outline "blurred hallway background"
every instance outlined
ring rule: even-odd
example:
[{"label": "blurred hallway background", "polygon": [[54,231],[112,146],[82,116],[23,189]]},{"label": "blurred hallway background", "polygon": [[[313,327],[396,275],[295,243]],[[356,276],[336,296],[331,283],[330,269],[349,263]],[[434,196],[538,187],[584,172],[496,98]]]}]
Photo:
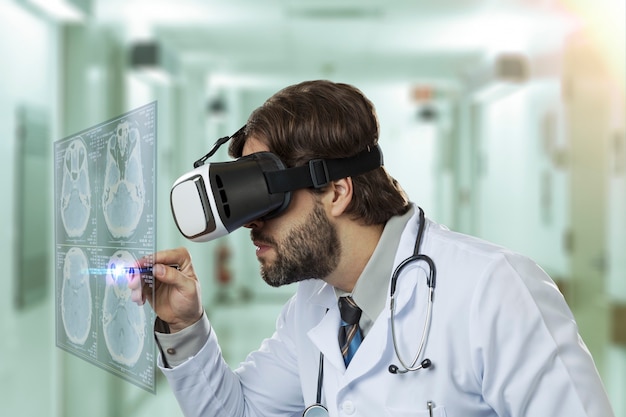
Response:
[{"label": "blurred hallway background", "polygon": [[[234,133],[245,122],[250,112],[278,89],[303,80],[320,78],[350,83],[361,89],[377,105],[386,167],[431,218],[455,230],[486,238],[532,257],[556,280],[577,318],[583,338],[593,354],[618,417],[626,417],[626,11],[624,0],[163,0],[0,0],[0,179],[5,202],[0,207],[0,251],[6,254],[0,299],[0,415],[68,417],[183,416],[160,374],[156,397],[55,347],[53,142],[152,101],[158,100],[157,248],[188,246],[202,282],[205,306],[229,363],[234,367],[271,334],[277,314],[295,288],[270,289],[260,280],[254,249],[244,229],[205,245],[187,242],[178,234],[169,210],[169,186],[222,136]],[[230,327],[242,315],[249,321],[245,327]],[[134,54],[141,45],[154,54]],[[225,149],[216,156],[226,160]]]}]

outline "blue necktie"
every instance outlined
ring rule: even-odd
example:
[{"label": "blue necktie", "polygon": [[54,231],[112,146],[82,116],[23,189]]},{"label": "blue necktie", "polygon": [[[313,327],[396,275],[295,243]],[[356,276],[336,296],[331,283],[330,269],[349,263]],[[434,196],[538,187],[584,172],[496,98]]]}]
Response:
[{"label": "blue necktie", "polygon": [[339,331],[339,343],[346,367],[347,367],[362,341],[362,335],[359,323],[362,311],[361,310],[350,296],[339,297],[338,304],[342,321]]}]

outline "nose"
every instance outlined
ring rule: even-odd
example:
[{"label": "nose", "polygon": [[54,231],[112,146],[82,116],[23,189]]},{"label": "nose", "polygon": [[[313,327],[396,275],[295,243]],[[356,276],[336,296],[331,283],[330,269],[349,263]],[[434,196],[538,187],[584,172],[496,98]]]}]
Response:
[{"label": "nose", "polygon": [[244,224],[243,226],[250,229],[259,229],[264,225],[264,221],[260,219],[256,219],[252,221]]}]

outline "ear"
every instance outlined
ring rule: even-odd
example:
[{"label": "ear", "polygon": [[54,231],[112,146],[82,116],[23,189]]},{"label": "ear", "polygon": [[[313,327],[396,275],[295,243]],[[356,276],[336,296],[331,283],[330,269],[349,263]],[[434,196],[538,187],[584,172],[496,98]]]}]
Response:
[{"label": "ear", "polygon": [[330,205],[329,209],[331,215],[337,217],[342,215],[345,211],[352,200],[353,194],[353,185],[351,177],[347,177],[331,182],[329,185],[329,194],[328,196]]}]

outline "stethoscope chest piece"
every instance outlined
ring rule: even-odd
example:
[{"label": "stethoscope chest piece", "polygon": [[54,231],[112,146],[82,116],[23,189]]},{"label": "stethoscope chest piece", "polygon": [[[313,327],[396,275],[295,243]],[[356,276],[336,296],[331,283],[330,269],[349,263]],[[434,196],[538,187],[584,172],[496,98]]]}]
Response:
[{"label": "stethoscope chest piece", "polygon": [[329,413],[328,411],[323,405],[319,404],[314,404],[308,407],[307,407],[303,413],[303,417],[329,417]]}]

